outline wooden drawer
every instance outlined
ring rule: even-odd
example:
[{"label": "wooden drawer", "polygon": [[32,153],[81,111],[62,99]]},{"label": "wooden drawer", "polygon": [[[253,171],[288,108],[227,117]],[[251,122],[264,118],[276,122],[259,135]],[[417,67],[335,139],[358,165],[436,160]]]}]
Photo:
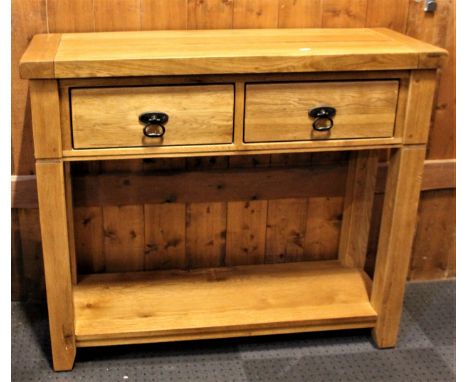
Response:
[{"label": "wooden drawer", "polygon": [[[212,85],[113,87],[89,88],[77,88],[71,90],[71,109],[73,144],[74,149],[95,148],[185,145],[232,143],[233,136],[234,86],[229,84]],[[146,112],[164,112],[170,117],[165,125],[166,131],[161,138],[148,137],[143,134],[144,125],[139,120],[139,115]]]},{"label": "wooden drawer", "polygon": [[[300,141],[323,139],[345,139],[391,137],[394,129],[399,83],[395,80],[370,81],[309,82],[287,83],[253,84],[246,84],[246,104],[244,126],[244,141],[249,142]],[[319,131],[312,129],[313,119],[308,114],[309,110],[322,106],[329,106],[336,109],[336,114],[333,118],[334,125],[329,131]]]}]

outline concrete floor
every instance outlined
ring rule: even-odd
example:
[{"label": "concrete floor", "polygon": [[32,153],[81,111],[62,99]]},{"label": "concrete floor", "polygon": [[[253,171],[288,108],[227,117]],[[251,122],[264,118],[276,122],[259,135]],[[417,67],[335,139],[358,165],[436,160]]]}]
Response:
[{"label": "concrete floor", "polygon": [[379,350],[374,347],[368,330],[341,331],[222,340],[196,341],[165,344],[140,345],[79,349],[74,369],[70,372],[54,373],[51,369],[46,309],[44,305],[12,303],[12,381],[96,381],[100,382],[115,381],[222,381],[280,381],[284,382],[305,381],[357,382],[384,381],[426,382],[435,381],[447,382],[455,380],[455,281],[409,283],[406,292],[399,343],[396,349]]}]

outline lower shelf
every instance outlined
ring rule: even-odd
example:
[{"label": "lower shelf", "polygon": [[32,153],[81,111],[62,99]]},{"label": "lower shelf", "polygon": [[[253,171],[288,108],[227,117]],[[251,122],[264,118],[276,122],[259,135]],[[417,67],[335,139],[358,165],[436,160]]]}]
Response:
[{"label": "lower shelf", "polygon": [[232,267],[185,271],[165,271],[110,274],[97,274],[82,276],[74,290],[75,320],[75,333],[78,346],[91,346],[215,338],[353,328],[374,327],[377,316],[369,301],[370,281],[365,273],[357,269],[345,268],[336,261],[326,261]]}]

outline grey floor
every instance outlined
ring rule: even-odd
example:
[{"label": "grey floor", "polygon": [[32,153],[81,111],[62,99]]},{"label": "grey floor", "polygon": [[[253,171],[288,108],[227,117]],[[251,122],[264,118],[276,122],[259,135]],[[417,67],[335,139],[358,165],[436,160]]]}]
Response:
[{"label": "grey floor", "polygon": [[44,306],[12,303],[12,381],[19,381],[195,381],[283,381],[334,381],[412,381],[455,381],[455,281],[436,282],[408,284],[398,348],[389,350],[377,350],[372,343],[368,330],[343,331],[221,340],[184,342],[179,343],[79,349],[73,372],[52,373],[50,366],[50,347]]}]

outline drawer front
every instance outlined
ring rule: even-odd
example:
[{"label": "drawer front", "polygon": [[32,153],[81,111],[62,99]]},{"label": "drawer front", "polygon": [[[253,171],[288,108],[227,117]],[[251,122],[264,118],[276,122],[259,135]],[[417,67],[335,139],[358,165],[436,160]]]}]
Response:
[{"label": "drawer front", "polygon": [[[395,121],[399,82],[392,80],[383,81],[335,82],[317,82],[254,84],[246,84],[246,104],[244,126],[244,142],[296,141],[389,137],[393,135]],[[337,110],[333,118],[333,127],[326,131],[318,131],[313,128],[314,119],[308,115],[310,110],[321,106],[328,106]],[[329,127],[327,120],[318,121],[317,128],[323,127],[326,121],[325,127]]]},{"label": "drawer front", "polygon": [[[71,90],[71,109],[73,144],[74,149],[151,146],[194,145],[232,143],[233,137],[234,87],[230,84],[221,85],[175,86],[108,87],[104,88],[81,88]],[[149,112],[160,112],[168,115],[168,120],[164,125],[165,131],[163,137],[147,137],[143,132],[145,124],[139,121],[139,115]]]}]

